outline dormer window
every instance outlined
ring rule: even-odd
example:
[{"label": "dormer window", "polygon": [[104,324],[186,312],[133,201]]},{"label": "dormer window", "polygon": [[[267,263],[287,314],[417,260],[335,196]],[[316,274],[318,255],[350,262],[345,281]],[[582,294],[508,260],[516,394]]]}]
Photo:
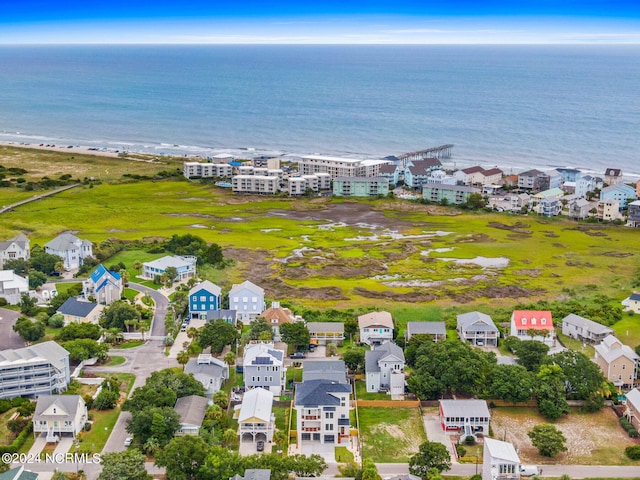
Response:
[{"label": "dormer window", "polygon": [[527,324],[527,320],[526,318],[522,318],[522,325],[526,325]]},{"label": "dormer window", "polygon": [[537,321],[536,322],[536,318],[532,318],[531,320],[531,324],[534,325],[536,325]]},{"label": "dormer window", "polygon": [[546,319],[544,318],[541,319],[541,324],[544,325],[546,325]]}]

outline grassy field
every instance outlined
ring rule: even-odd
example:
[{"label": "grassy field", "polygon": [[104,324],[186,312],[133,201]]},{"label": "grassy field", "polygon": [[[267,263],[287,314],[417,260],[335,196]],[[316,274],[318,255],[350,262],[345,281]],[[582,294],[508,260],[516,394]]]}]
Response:
[{"label": "grassy field", "polygon": [[9,431],[7,427],[7,423],[11,418],[17,411],[17,408],[11,408],[6,412],[0,415],[0,445],[8,445],[12,442],[14,438],[13,434]]},{"label": "grassy field", "polygon": [[358,409],[359,423],[359,430],[363,446],[363,458],[370,458],[379,463],[406,463],[411,456],[417,452],[420,444],[427,440],[418,408],[384,408],[364,407]]}]

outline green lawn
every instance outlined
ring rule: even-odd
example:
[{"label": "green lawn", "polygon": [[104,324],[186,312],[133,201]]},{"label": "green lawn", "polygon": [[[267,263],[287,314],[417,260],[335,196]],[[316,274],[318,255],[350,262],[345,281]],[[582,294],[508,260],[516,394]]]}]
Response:
[{"label": "green lawn", "polygon": [[612,326],[617,337],[624,343],[634,349],[640,345],[640,315],[636,315],[630,316],[625,314],[622,319]]},{"label": "green lawn", "polygon": [[82,287],[82,286],[81,282],[59,282],[55,284],[58,294],[67,293],[70,289],[75,288]]},{"label": "green lawn", "polygon": [[140,340],[130,340],[118,345],[118,349],[125,349],[134,348],[144,344],[144,341]]},{"label": "green lawn", "polygon": [[113,355],[115,356],[110,356],[108,361],[103,366],[109,367],[116,366],[123,364],[126,360],[125,357],[119,356],[117,356]]},{"label": "green lawn", "polygon": [[17,408],[11,408],[6,412],[0,415],[0,445],[8,445],[12,442],[14,438],[13,434],[9,431],[7,427],[7,423],[11,418],[17,411]]},{"label": "green lawn", "polygon": [[356,381],[356,398],[359,400],[390,400],[390,396],[385,393],[373,392],[366,392],[366,381],[362,380]]},{"label": "green lawn", "polygon": [[422,419],[418,408],[384,408],[364,407],[358,409],[360,438],[363,444],[363,458],[369,458],[378,463],[406,463],[412,455],[418,451],[419,445],[426,440]]}]

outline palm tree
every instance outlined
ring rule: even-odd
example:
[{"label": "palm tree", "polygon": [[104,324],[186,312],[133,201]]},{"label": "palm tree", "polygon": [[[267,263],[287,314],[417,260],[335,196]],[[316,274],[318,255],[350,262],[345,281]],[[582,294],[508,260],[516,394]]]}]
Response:
[{"label": "palm tree", "polygon": [[231,366],[235,364],[236,358],[236,356],[234,352],[232,351],[230,351],[226,353],[224,357],[224,362],[231,367]]},{"label": "palm tree", "polygon": [[143,265],[142,264],[139,260],[137,260],[133,262],[132,266],[138,273],[139,276],[141,269]]},{"label": "palm tree", "polygon": [[130,276],[127,270],[120,270],[119,274],[120,274],[122,280],[122,284],[125,286],[127,286],[128,285]]},{"label": "palm tree", "polygon": [[190,359],[189,353],[185,350],[181,350],[177,355],[177,359],[178,363],[182,365],[184,371],[186,363],[188,363]]},{"label": "palm tree", "polygon": [[55,262],[54,268],[55,272],[56,272],[60,275],[64,272],[65,268],[64,263],[62,260]]}]

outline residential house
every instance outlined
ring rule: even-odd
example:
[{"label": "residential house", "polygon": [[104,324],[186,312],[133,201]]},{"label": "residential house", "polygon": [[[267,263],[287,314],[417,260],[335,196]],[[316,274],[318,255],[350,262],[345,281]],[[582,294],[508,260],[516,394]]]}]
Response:
[{"label": "residential house", "polygon": [[149,280],[153,280],[157,276],[162,276],[165,272],[167,268],[172,267],[176,269],[177,273],[173,281],[181,281],[196,276],[196,269],[197,257],[193,256],[179,256],[165,256],[152,261],[143,263],[142,278]]},{"label": "residential house", "polygon": [[196,358],[192,358],[185,366],[184,373],[193,375],[195,379],[199,381],[205,388],[205,396],[211,400],[216,392],[220,391],[224,383],[229,377],[229,366],[225,362],[218,359],[209,354],[201,354]]},{"label": "residential house", "polygon": [[[510,335],[515,336],[521,340],[525,341],[536,340],[544,343],[551,347],[555,346],[555,333],[551,313],[550,311],[514,311],[511,317],[511,330]],[[535,330],[537,333],[532,337],[531,335]]]},{"label": "residential house", "polygon": [[21,303],[22,294],[29,294],[29,284],[28,277],[23,277],[19,275],[15,274],[13,270],[0,270],[0,298],[4,298],[9,305],[17,305]]},{"label": "residential house", "polygon": [[310,334],[310,343],[318,345],[326,345],[329,343],[334,343],[337,345],[341,345],[344,340],[344,323],[340,322],[309,322],[306,324]]},{"label": "residential house", "polygon": [[210,401],[205,397],[194,395],[190,395],[178,398],[174,407],[175,412],[179,415],[179,421],[180,425],[178,429],[175,433],[175,436],[198,435]]},{"label": "residential house", "polygon": [[518,480],[520,477],[520,459],[512,443],[497,440],[488,437],[484,439],[482,480]]},{"label": "residential house", "polygon": [[580,170],[572,168],[561,168],[563,167],[554,169],[562,176],[564,184],[568,182],[575,182],[582,176],[582,172]]},{"label": "residential house", "polygon": [[241,442],[248,441],[253,442],[259,440],[267,442],[271,442],[273,438],[273,434],[275,430],[275,416],[272,411],[274,394],[269,390],[261,388],[255,388],[244,393],[241,404],[237,410],[238,432]]},{"label": "residential house", "polygon": [[297,385],[294,403],[294,407],[296,411],[297,429],[297,445],[301,446],[310,441],[318,441],[323,444],[348,444],[350,436],[350,420],[349,411],[351,388],[349,384],[321,379],[304,381]]},{"label": "residential house", "polygon": [[619,388],[633,388],[638,375],[638,363],[639,357],[632,348],[624,344],[613,335],[609,335],[599,344],[595,346],[595,360],[606,378]]},{"label": "residential house", "polygon": [[291,310],[287,308],[281,307],[280,302],[272,302],[271,306],[259,315],[263,318],[272,326],[273,340],[277,342],[281,341],[280,327],[285,324],[292,323],[297,320]]},{"label": "residential house", "polygon": [[405,331],[405,339],[407,342],[411,340],[412,336],[417,335],[430,335],[435,342],[441,341],[446,339],[446,327],[444,322],[414,321],[409,321]]},{"label": "residential house", "polygon": [[401,169],[399,165],[395,163],[388,163],[380,166],[378,176],[382,177],[387,179],[389,183],[389,186],[393,186],[397,185],[399,181],[400,171]]},{"label": "residential house", "polygon": [[286,368],[284,365],[284,351],[275,349],[273,343],[251,343],[245,346],[243,361],[244,382],[246,389],[256,388],[260,387],[270,391],[276,396],[280,396],[285,388],[286,376]]},{"label": "residential house", "polygon": [[458,183],[471,186],[472,185],[477,185],[486,186],[501,183],[503,172],[499,168],[485,169],[479,166],[462,169],[454,172],[454,176]]},{"label": "residential house", "polygon": [[97,324],[105,306],[73,297],[70,297],[58,308],[56,312],[62,314],[64,318],[64,324],[67,325],[71,323],[90,323]]},{"label": "residential house", "polygon": [[468,436],[475,436],[478,432],[485,436],[489,436],[489,429],[490,413],[486,401],[471,399],[469,400],[439,400],[439,416],[442,429],[446,431],[452,430],[456,430],[460,432],[460,436],[464,439]]},{"label": "residential house", "polygon": [[627,225],[636,228],[640,227],[640,200],[635,201],[628,204],[628,221]]},{"label": "residential house", "polygon": [[21,465],[16,467],[8,469],[8,470],[0,474],[0,480],[37,480],[39,475],[36,473],[29,470],[26,470],[24,466]]},{"label": "residential house", "polygon": [[598,178],[590,175],[585,175],[578,178],[575,183],[575,188],[574,193],[579,197],[586,197],[588,192],[594,192],[599,185]]},{"label": "residential house", "polygon": [[123,293],[123,282],[119,273],[114,271],[110,271],[101,263],[91,274],[88,279],[83,281],[83,291],[84,299],[88,301],[91,296],[96,303],[108,305],[120,299]]},{"label": "residential house", "polygon": [[461,185],[432,184],[427,183],[422,187],[423,198],[428,201],[436,203],[446,203],[452,205],[460,205],[467,202],[468,199],[471,194],[480,193],[480,189],[473,187]]},{"label": "residential house", "polygon": [[591,203],[584,198],[579,198],[574,200],[569,203],[569,217],[573,219],[579,220],[584,219],[590,216],[590,211],[592,207]]},{"label": "residential house", "polygon": [[219,310],[221,307],[221,288],[206,279],[205,281],[199,283],[190,289],[188,294],[189,302],[189,317],[193,319],[207,319],[207,312]]},{"label": "residential house", "polygon": [[562,321],[562,334],[583,342],[593,344],[597,344],[604,340],[606,337],[614,333],[612,329],[601,324],[575,314],[568,314]]},{"label": "residential house", "polygon": [[211,310],[206,313],[206,321],[207,323],[218,320],[222,320],[233,325],[236,325],[236,314],[237,314],[236,310],[222,309],[224,310]]},{"label": "residential house", "polygon": [[389,186],[388,179],[384,177],[345,177],[341,176],[334,179],[333,184],[333,195],[340,197],[371,197],[386,196],[389,192]]},{"label": "residential house", "polygon": [[496,348],[500,334],[498,329],[490,316],[480,312],[476,311],[457,315],[457,324],[456,328],[458,332],[460,339],[476,346],[492,346]]},{"label": "residential house", "polygon": [[548,175],[541,171],[534,169],[518,173],[518,183],[517,185],[519,189],[528,191],[532,193],[537,193],[549,189],[549,179]]},{"label": "residential house", "polygon": [[624,395],[626,396],[624,415],[632,424],[636,429],[636,430],[640,430],[640,391],[637,387],[632,389]]},{"label": "residential house", "polygon": [[88,419],[88,414],[86,405],[83,399],[80,395],[40,395],[37,399],[36,407],[33,418],[33,428],[34,434],[45,433],[47,442],[58,442],[64,434],[70,434],[74,439],[83,428]]},{"label": "residential house", "polygon": [[11,239],[4,241],[0,241],[0,270],[2,270],[6,261],[19,259],[26,260],[30,259],[30,240],[22,233]]},{"label": "residential house", "polygon": [[550,217],[559,215],[563,206],[561,200],[565,193],[559,188],[554,188],[542,191],[533,195],[532,201],[534,206],[534,211],[540,215]]},{"label": "residential house", "polygon": [[620,201],[612,199],[608,199],[606,200],[602,200],[598,202],[596,207],[597,211],[596,216],[600,221],[604,221],[611,222],[615,220],[623,220],[624,217],[620,211]]},{"label": "residential house", "polygon": [[434,184],[439,184],[456,185],[457,181],[455,177],[447,174],[444,170],[433,170],[428,176],[425,183]]},{"label": "residential house", "polygon": [[520,194],[515,194],[511,196],[511,211],[515,213],[520,213],[524,207],[528,208],[531,202],[531,196],[525,193]]},{"label": "residential house", "polygon": [[302,382],[313,380],[324,380],[328,381],[348,384],[347,369],[344,361],[340,360],[317,360],[309,359],[304,362],[303,367]]},{"label": "residential house", "polygon": [[393,328],[394,330],[393,320],[390,313],[385,311],[379,312],[372,312],[358,317],[358,321],[360,337],[360,342],[371,346],[381,343],[386,340],[393,340]]},{"label": "residential house", "polygon": [[52,255],[56,255],[62,258],[65,270],[69,271],[73,269],[79,268],[82,264],[85,258],[93,256],[92,245],[90,241],[80,239],[70,233],[66,232],[57,236],[57,237],[45,244],[44,248],[45,252]]},{"label": "residential house", "polygon": [[556,188],[561,189],[563,185],[563,176],[556,170],[551,170],[546,172],[545,172],[548,178],[548,184],[547,189],[552,189]]},{"label": "residential house", "polygon": [[244,476],[237,474],[229,478],[229,480],[270,480],[270,475],[271,469],[245,469]]},{"label": "residential house", "polygon": [[229,293],[229,297],[230,309],[236,310],[238,319],[244,322],[254,320],[262,312],[266,309],[264,297],[264,290],[248,280],[240,284],[234,284]]},{"label": "residential house", "polygon": [[626,207],[628,201],[633,201],[637,200],[636,192],[634,188],[628,185],[624,184],[616,184],[603,188],[600,193],[600,200],[617,200],[620,204],[620,208],[622,209]]},{"label": "residential house", "polygon": [[413,189],[420,190],[427,183],[427,179],[432,171],[441,170],[442,166],[441,162],[435,158],[426,158],[428,159],[410,161],[406,166],[404,170],[404,181],[406,186]]},{"label": "residential house", "polygon": [[623,306],[628,310],[632,311],[637,314],[640,314],[640,293],[635,292],[623,302]]},{"label": "residential house", "polygon": [[69,352],[54,341],[48,341],[19,349],[0,351],[0,398],[12,398],[20,396],[31,397],[48,394],[59,393],[65,390],[70,382]]},{"label": "residential house", "polygon": [[502,178],[504,173],[500,168],[494,167],[495,168],[485,169],[480,173],[481,181],[480,183],[484,186],[497,185],[502,185]]},{"label": "residential house", "polygon": [[404,354],[401,348],[393,343],[386,341],[380,345],[376,345],[373,350],[369,350],[365,352],[365,362],[366,386],[367,392],[373,392],[388,391],[392,396],[404,396],[404,390],[405,376],[404,372],[405,360]]},{"label": "residential house", "polygon": [[624,178],[621,169],[609,168],[605,170],[604,177],[604,181],[607,185],[611,186],[616,185],[623,183]]}]

